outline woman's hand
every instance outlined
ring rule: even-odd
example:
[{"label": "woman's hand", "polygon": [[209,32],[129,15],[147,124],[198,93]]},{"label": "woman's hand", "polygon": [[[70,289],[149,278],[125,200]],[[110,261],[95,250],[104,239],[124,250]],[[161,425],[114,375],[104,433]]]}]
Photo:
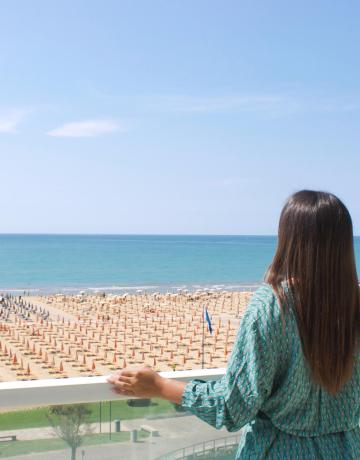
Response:
[{"label": "woman's hand", "polygon": [[181,404],[183,394],[186,383],[172,379],[163,378],[149,367],[145,366],[146,367],[134,368],[125,368],[116,372],[108,378],[108,382],[114,386],[114,391],[120,395],[151,398],[152,397],[158,397],[179,404]]},{"label": "woman's hand", "polygon": [[164,379],[156,372],[149,367],[142,367],[140,368],[125,368],[116,372],[108,378],[108,382],[114,385],[114,391],[122,395],[141,397],[162,397],[162,384]]}]

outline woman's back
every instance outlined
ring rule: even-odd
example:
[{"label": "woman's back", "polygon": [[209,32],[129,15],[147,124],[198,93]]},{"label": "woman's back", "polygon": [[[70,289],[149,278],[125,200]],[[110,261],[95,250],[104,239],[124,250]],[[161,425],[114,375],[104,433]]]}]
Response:
[{"label": "woman's back", "polygon": [[358,358],[351,378],[335,397],[311,380],[309,368],[303,353],[293,307],[289,306],[282,322],[282,313],[275,293],[271,285],[265,284],[255,292],[242,320],[228,365],[226,376],[219,381],[206,383],[194,381],[189,383],[185,389],[182,402],[183,406],[210,424],[218,428],[225,426],[230,431],[243,430],[236,459],[258,459],[278,460],[291,459],[360,460],[360,362]]},{"label": "woman's back", "polygon": [[360,418],[360,352],[357,357],[352,377],[345,385],[341,391],[334,396],[330,394],[323,388],[311,379],[308,365],[303,353],[293,305],[289,304],[285,316],[285,328],[283,329],[280,306],[273,290],[270,285],[265,285],[257,291],[254,301],[263,303],[263,308],[268,309],[268,314],[274,318],[273,324],[276,342],[279,349],[279,372],[276,378],[271,396],[263,408],[263,412],[271,418],[272,423],[280,429],[299,436],[315,436],[342,431],[347,431],[359,426]]}]

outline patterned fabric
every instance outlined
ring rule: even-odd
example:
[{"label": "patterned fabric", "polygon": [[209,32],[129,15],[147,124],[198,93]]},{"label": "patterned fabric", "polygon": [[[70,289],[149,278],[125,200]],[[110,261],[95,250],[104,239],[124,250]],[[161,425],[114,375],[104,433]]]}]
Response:
[{"label": "patterned fabric", "polygon": [[352,378],[336,396],[332,396],[316,384],[311,381],[307,364],[303,355],[294,312],[291,306],[285,316],[285,329],[282,321],[279,304],[271,286],[265,284],[256,291],[243,317],[229,361],[226,374],[221,380],[205,382],[198,380],[193,380],[186,385],[182,400],[182,406],[204,421],[217,428],[226,427],[228,431],[236,431],[243,427],[243,435],[237,451],[236,459],[289,459],[360,460],[360,356],[358,356]]}]

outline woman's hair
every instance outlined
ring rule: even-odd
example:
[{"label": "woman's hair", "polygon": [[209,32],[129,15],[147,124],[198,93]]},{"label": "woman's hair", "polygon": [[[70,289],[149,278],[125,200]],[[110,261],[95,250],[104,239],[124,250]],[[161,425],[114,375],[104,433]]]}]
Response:
[{"label": "woman's hair", "polygon": [[[313,380],[332,394],[339,392],[352,375],[360,338],[360,293],[354,255],[352,222],[348,210],[338,198],[330,193],[306,190],[302,190],[289,197],[281,213],[278,234],[278,247],[273,260],[265,276],[265,281],[272,285],[280,301],[283,318],[290,301],[294,306],[296,318],[303,351],[309,365]],[[284,287],[288,285],[288,294]]]}]

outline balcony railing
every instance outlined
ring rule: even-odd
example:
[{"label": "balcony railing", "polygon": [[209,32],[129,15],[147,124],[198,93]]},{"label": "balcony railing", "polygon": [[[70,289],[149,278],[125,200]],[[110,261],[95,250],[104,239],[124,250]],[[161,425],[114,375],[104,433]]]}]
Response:
[{"label": "balcony railing", "polygon": [[[0,383],[0,409],[34,406],[81,403],[116,400],[129,398],[125,396],[120,396],[112,391],[111,385],[107,384],[107,377],[102,376],[100,377],[84,377],[60,379],[36,380],[24,381],[4,382]],[[222,377],[225,372],[225,368],[219,368],[215,369],[194,370],[184,371],[163,372],[159,373],[166,378],[170,378],[186,381],[194,379],[211,380],[215,380]]]},{"label": "balcony railing", "polygon": [[[226,453],[234,443],[223,440],[229,437],[225,430],[216,430],[171,404],[159,400],[130,402],[128,397],[117,395],[106,381],[106,377],[81,377],[77,378],[7,382],[0,383],[0,458],[12,458],[18,460],[44,460],[50,458],[54,460],[73,459],[69,445],[59,438],[51,424],[50,410],[47,406],[86,404],[91,414],[89,421],[81,427],[82,443],[78,448],[76,459],[133,459],[150,460],[158,458],[201,458],[201,452],[208,458],[227,458]],[[178,371],[161,373],[164,377],[188,381],[193,379],[212,380],[220,378],[224,375],[226,369],[208,369],[204,370]],[[141,402],[147,404],[141,408]]]}]

